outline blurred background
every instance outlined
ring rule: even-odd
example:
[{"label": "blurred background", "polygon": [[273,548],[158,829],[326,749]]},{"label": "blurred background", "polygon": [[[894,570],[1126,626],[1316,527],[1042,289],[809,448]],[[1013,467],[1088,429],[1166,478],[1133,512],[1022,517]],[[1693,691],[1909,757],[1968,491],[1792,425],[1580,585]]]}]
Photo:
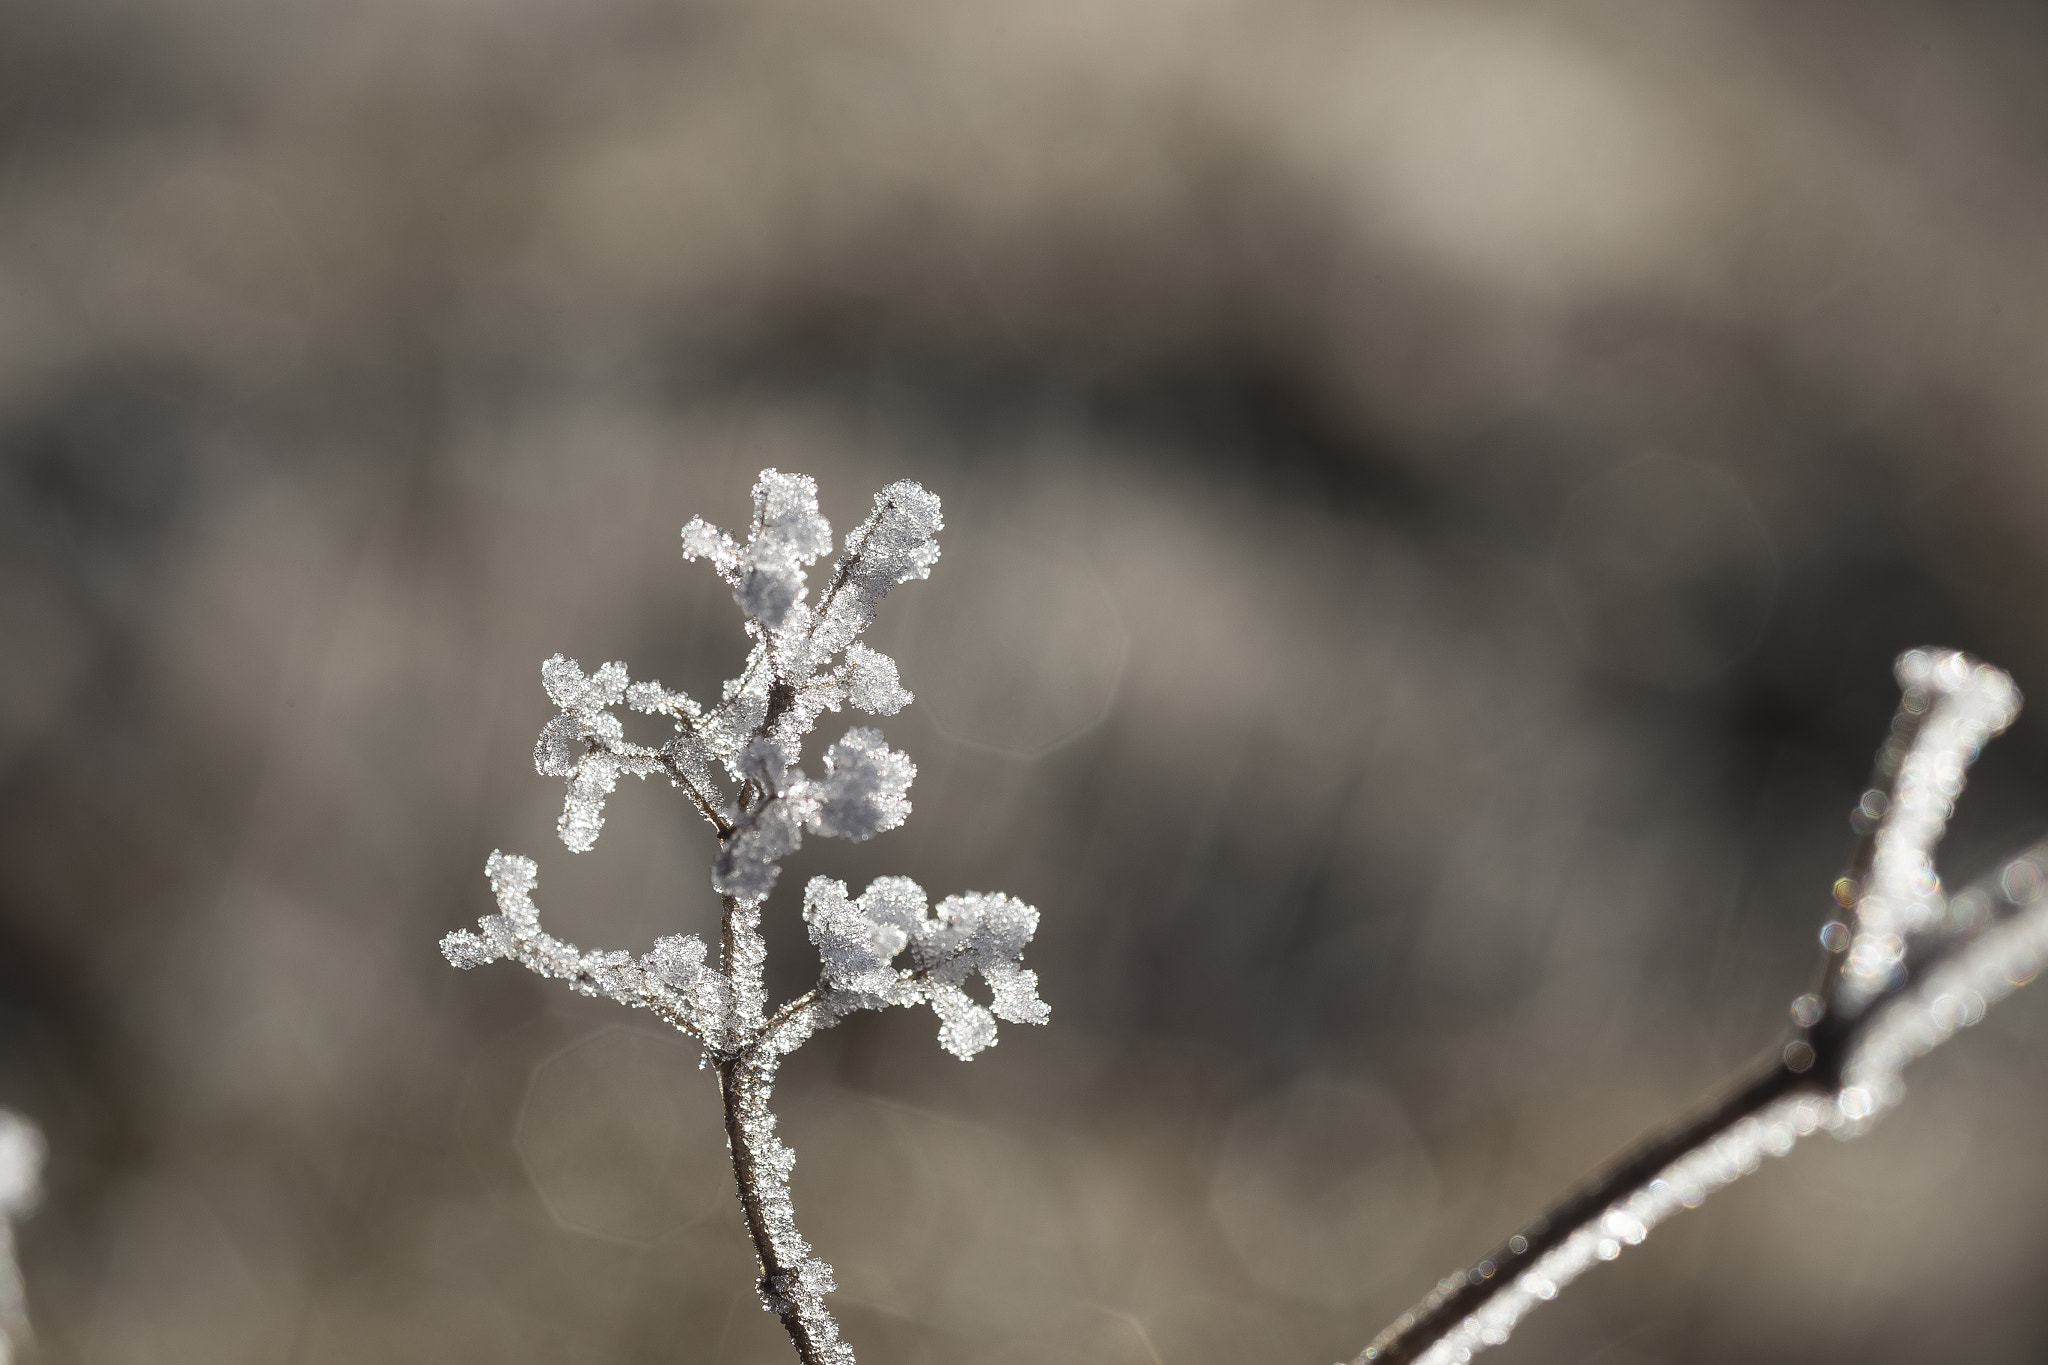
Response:
[{"label": "blurred background", "polygon": [[[570,856],[552,838],[561,785],[532,773],[541,659],[557,650],[711,696],[745,654],[730,595],[676,546],[689,515],[740,524],[761,466],[813,473],[841,531],[888,480],[920,478],[946,500],[945,559],[888,600],[875,634],[920,700],[884,728],[921,765],[908,826],[863,846],[814,841],[769,912],[778,991],[815,971],[789,894],[814,873],[1013,892],[1045,914],[1031,954],[1053,1017],[964,1066],[937,1049],[929,1014],[857,1017],[793,1059],[780,1093],[805,1229],[838,1270],[847,1335],[874,1365],[1325,1365],[1616,1149],[1773,1043],[1807,975],[1903,647],[1967,647],[2048,698],[2048,28],[2023,4],[1194,0],[368,1],[14,0],[0,14],[0,1098],[48,1131],[47,1199],[20,1235],[40,1361],[94,1365],[761,1364],[792,1358],[755,1298],[708,1077],[679,1035],[506,966],[457,974],[435,941],[491,908],[481,865],[493,847],[537,856],[550,926],[590,948],[711,927],[710,836],[668,788],[624,787],[596,852]],[[1913,1098],[1862,1142],[1805,1144],[1531,1318],[1501,1362],[2034,1362],[2048,1350],[2048,991],[2022,995],[1908,1077]],[[1956,877],[2048,826],[2048,711],[1989,749],[1945,853]]]}]

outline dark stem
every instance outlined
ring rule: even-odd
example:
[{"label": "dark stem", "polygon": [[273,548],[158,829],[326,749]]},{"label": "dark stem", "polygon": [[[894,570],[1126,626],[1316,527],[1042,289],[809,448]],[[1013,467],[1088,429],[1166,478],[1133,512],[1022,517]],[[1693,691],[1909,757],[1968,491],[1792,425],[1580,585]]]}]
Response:
[{"label": "dark stem", "polygon": [[1435,1342],[1570,1235],[1649,1182],[1664,1168],[1775,1102],[1803,1089],[1819,1089],[1813,1071],[1797,1072],[1775,1057],[1719,1098],[1709,1100],[1694,1115],[1642,1140],[1460,1275],[1451,1276],[1383,1332],[1354,1359],[1353,1365],[1400,1365],[1415,1360]]},{"label": "dark stem", "polygon": [[751,1050],[718,1063],[726,1131],[742,1209],[762,1273],[760,1287],[763,1293],[790,1305],[778,1312],[803,1365],[826,1365],[826,1358],[817,1339],[782,1289],[796,1268],[782,1265],[763,1208],[756,1154],[746,1135],[742,1115],[747,1108],[764,1105],[757,1093],[767,1079]]},{"label": "dark stem", "polygon": [[682,788],[699,811],[713,827],[717,838],[722,840],[732,832],[733,827],[720,813],[717,807],[686,773],[679,761],[665,751],[657,751],[657,759],[676,785]]}]

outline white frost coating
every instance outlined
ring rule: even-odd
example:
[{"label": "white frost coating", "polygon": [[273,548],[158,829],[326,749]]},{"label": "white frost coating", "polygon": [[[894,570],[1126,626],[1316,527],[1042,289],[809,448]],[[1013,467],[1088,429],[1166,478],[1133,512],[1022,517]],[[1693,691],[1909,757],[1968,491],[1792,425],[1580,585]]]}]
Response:
[{"label": "white frost coating", "polygon": [[827,749],[824,759],[825,775],[815,786],[818,805],[808,827],[821,834],[860,841],[902,825],[911,809],[907,794],[917,768],[903,752],[890,749],[878,729],[856,728]]},{"label": "white frost coating", "polygon": [[[847,537],[814,607],[806,572],[832,545],[812,479],[767,469],[754,485],[752,526],[745,544],[697,518],[681,531],[685,559],[707,559],[732,589],[754,649],[709,710],[655,682],[632,682],[623,663],[608,663],[589,675],[561,654],[543,664],[543,685],[558,710],[535,743],[536,771],[567,780],[559,834],[572,851],[592,848],[620,777],[664,774],[686,793],[720,838],[711,877],[725,904],[719,962],[696,935],[662,937],[647,954],[582,950],[545,932],[532,897],[538,873],[531,859],[494,852],[485,866],[499,910],[442,940],[443,954],[460,969],[504,959],[635,1008],[646,1008],[699,1039],[720,1074],[743,1207],[764,1269],[758,1288],[764,1306],[781,1316],[809,1365],[852,1365],[854,1358],[824,1302],[834,1277],[797,1231],[789,1190],[795,1155],[779,1140],[769,1102],[780,1057],[857,1009],[929,1003],[940,1018],[940,1043],[963,1059],[996,1042],[996,1020],[1043,1024],[1048,1012],[1020,958],[1038,923],[1038,911],[1001,893],[965,893],[929,908],[924,891],[905,878],[880,878],[853,902],[838,881],[813,879],[803,912],[824,964],[818,986],[770,1013],[767,1006],[762,908],[786,859],[808,834],[862,841],[904,823],[916,766],[872,728],[855,727],[826,749],[817,779],[800,768],[802,745],[823,715],[849,706],[872,715],[894,715],[913,701],[892,659],[857,642],[890,589],[931,572],[943,523],[938,499],[913,482],[895,482],[876,496],[873,514]],[[627,740],[617,706],[673,721],[675,733],[658,749]],[[991,997],[985,1007],[964,989],[978,971]]]},{"label": "white frost coating", "polygon": [[2048,897],[2042,896],[2044,869],[2048,869],[2048,842],[2040,843],[2006,864],[1993,882],[2013,909],[2008,918],[1998,921],[1933,964],[1874,1020],[1845,1071],[1840,1102],[1856,1132],[1904,1096],[1901,1072],[1906,1064],[1942,1045],[1962,1029],[1980,1023],[1989,1007],[2034,979],[2048,962]]},{"label": "white frost coating", "polygon": [[822,658],[844,649],[872,624],[878,603],[893,588],[912,579],[926,579],[941,553],[935,536],[944,527],[939,500],[913,481],[897,481],[875,496],[872,516],[849,536],[822,602],[812,645]]},{"label": "white frost coating", "polygon": [[889,748],[879,730],[856,727],[825,751],[823,777],[815,782],[786,766],[786,750],[771,739],[752,742],[737,765],[742,778],[763,794],[763,800],[743,816],[722,845],[714,865],[713,885],[721,894],[755,900],[767,896],[779,875],[781,861],[798,849],[806,832],[861,841],[902,825],[911,809],[907,794],[917,770],[906,754]]},{"label": "white frost coating", "polygon": [[770,468],[761,472],[753,491],[755,511],[752,533],[746,547],[738,547],[729,537],[696,517],[683,528],[682,540],[685,559],[707,558],[733,589],[735,600],[745,615],[771,631],[782,629],[805,591],[805,569],[831,548],[831,528],[818,511],[816,483],[805,475],[786,475]]},{"label": "white frost coating", "polygon": [[[1036,930],[1038,911],[1001,893],[969,893],[949,897],[931,914],[924,891],[908,878],[877,878],[858,899],[849,899],[844,882],[816,876],[806,888],[804,918],[822,959],[827,993],[820,1006],[834,1018],[857,1009],[929,1003],[941,1021],[940,1043],[963,1060],[998,1042],[996,1020],[1037,1024],[1046,1022],[1049,1008],[1036,996],[1037,974],[1021,966],[1021,953]],[[993,1006],[984,1008],[963,990],[968,978],[979,971],[989,988]],[[907,947],[912,954],[908,967],[897,968],[893,961]]]},{"label": "white frost coating", "polygon": [[1646,1186],[1571,1233],[1562,1244],[1548,1252],[1418,1357],[1416,1365],[1462,1365],[1487,1347],[1504,1343],[1524,1315],[1554,1298],[1567,1285],[1598,1263],[1616,1259],[1624,1248],[1640,1244],[1654,1227],[1676,1212],[1698,1206],[1709,1195],[1758,1169],[1764,1158],[1786,1155],[1801,1136],[1840,1124],[1833,1104],[1822,1097],[1786,1099],[1747,1119],[1668,1166]]},{"label": "white frost coating", "polygon": [[[1964,773],[1984,743],[2011,723],[2019,711],[2019,693],[2006,674],[1957,652],[1916,649],[1901,655],[1895,670],[1903,692],[1901,720],[1920,717],[1909,747],[1897,758],[1892,792],[1885,798],[1871,865],[1855,909],[1854,935],[1839,985],[1841,1008],[1855,1013],[1891,987],[1904,968],[1908,936],[1926,930],[1940,919],[1946,907],[1932,857],[1964,784]],[[1896,740],[1884,750],[1880,766],[1891,767],[1896,752]]]},{"label": "white frost coating", "polygon": [[901,685],[896,664],[890,657],[856,643],[847,646],[845,652],[847,698],[853,706],[870,714],[884,716],[895,715],[914,701],[914,695]]},{"label": "white frost coating", "polygon": [[[576,661],[557,654],[542,664],[543,686],[561,712],[541,730],[533,758],[538,774],[567,778],[567,794],[557,830],[566,847],[579,852],[592,849],[603,824],[604,805],[622,775],[641,777],[666,771],[675,783],[692,790],[701,807],[723,812],[727,804],[711,773],[704,744],[697,734],[698,709],[685,695],[667,692],[658,682],[630,683],[624,663],[607,663],[586,678]],[[659,750],[625,741],[622,722],[608,709],[622,703],[645,713],[668,715],[676,722],[677,735]]]},{"label": "white frost coating", "polygon": [[17,1350],[29,1348],[33,1340],[27,1309],[24,1284],[13,1231],[15,1222],[32,1212],[40,1199],[42,1171],[46,1156],[46,1143],[37,1125],[13,1111],[0,1110],[0,1365],[10,1365]]},{"label": "white frost coating", "polygon": [[[2035,845],[1953,900],[1945,899],[1931,858],[1963,787],[1965,772],[1984,742],[2011,724],[2019,709],[2019,694],[2006,673],[1953,651],[1917,649],[1900,656],[1896,671],[1904,695],[1893,736],[1880,751],[1879,768],[1894,775],[1892,791],[1858,807],[1865,817],[1881,815],[1851,943],[1838,968],[1835,1008],[1851,1021],[1868,1011],[1868,1022],[1857,1026],[1834,1094],[1792,1094],[1728,1128],[1665,1167],[1650,1182],[1575,1229],[1416,1357],[1417,1365],[1463,1365],[1483,1349],[1504,1343],[1521,1319],[1598,1262],[1612,1260],[1672,1214],[1687,1210],[1818,1130],[1845,1139],[1857,1136],[1904,1096],[1903,1068],[1985,1017],[1987,1008],[2039,974],[2048,961],[2048,840]],[[1463,1271],[1438,1285],[1447,1294],[1466,1280]],[[2007,909],[2003,917],[1990,917],[1994,901]]]},{"label": "white frost coating", "polygon": [[769,1051],[736,1071],[730,1109],[752,1159],[764,1265],[772,1262],[778,1269],[765,1272],[755,1286],[764,1310],[794,1321],[810,1347],[807,1357],[826,1365],[854,1365],[852,1348],[840,1339],[838,1325],[824,1304],[824,1296],[837,1288],[832,1267],[815,1254],[796,1224],[789,1186],[797,1157],[776,1135],[777,1119],[769,1107],[779,1054]]},{"label": "white frost coating", "polygon": [[578,993],[609,998],[632,1007],[647,1009],[710,1044],[722,1041],[733,1011],[734,991],[728,977],[705,965],[706,947],[695,935],[659,939],[649,953],[637,959],[621,951],[586,952],[545,932],[531,894],[537,884],[537,866],[530,858],[493,851],[485,866],[500,912],[482,917],[478,931],[457,930],[441,940],[442,953],[452,965],[465,970],[499,960],[515,961],[541,975],[566,981]]}]

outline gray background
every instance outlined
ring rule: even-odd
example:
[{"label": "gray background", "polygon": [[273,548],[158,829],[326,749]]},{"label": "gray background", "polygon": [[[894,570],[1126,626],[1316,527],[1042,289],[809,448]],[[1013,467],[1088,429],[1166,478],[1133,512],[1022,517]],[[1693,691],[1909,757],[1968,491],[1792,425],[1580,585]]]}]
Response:
[{"label": "gray background", "polygon": [[[22,1240],[43,1361],[120,1365],[779,1362],[789,1348],[755,1303],[707,1079],[679,1038],[504,966],[458,975],[434,942],[490,908],[481,863],[494,846],[537,856],[550,923],[590,947],[710,926],[709,837],[671,790],[629,785],[596,852],[572,857],[551,838],[560,785],[531,773],[540,659],[557,650],[711,695],[744,653],[729,595],[676,551],[684,519],[740,522],[760,466],[812,472],[841,530],[887,480],[916,476],[947,500],[946,558],[886,604],[877,635],[921,700],[884,728],[921,766],[908,827],[861,847],[816,841],[788,871],[1014,892],[1045,912],[1033,961],[1054,1017],[965,1066],[938,1050],[929,1016],[860,1017],[795,1058],[782,1091],[804,1225],[841,1274],[840,1313],[867,1362],[1180,1364],[1332,1361],[1604,1156],[1772,1042],[1803,985],[1902,647],[1966,646],[2046,697],[2048,37],[2027,5],[815,0],[373,0],[362,4],[11,0],[0,20],[0,1096],[50,1133],[50,1194]],[[1911,1102],[1853,1147],[1818,1140],[1589,1278],[1498,1356],[1523,1363],[2038,1361],[2048,1256],[2048,1000],[2023,994],[1910,1078]],[[2048,712],[1989,751],[1946,854],[1962,874],[2048,824]],[[812,961],[785,894],[771,909],[777,987],[798,990]]]}]

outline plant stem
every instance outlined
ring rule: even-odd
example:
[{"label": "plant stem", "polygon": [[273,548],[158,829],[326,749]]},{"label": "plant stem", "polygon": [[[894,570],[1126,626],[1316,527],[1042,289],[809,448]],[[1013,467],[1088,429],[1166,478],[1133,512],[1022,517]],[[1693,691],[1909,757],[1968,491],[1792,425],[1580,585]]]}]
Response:
[{"label": "plant stem", "polygon": [[[764,1145],[775,1144],[771,1134],[775,1118],[766,1106],[777,1066],[773,1060],[763,1062],[751,1052],[718,1063],[726,1129],[740,1201],[762,1274],[757,1287],[764,1303],[777,1311],[804,1365],[832,1365],[831,1349],[838,1339],[836,1323],[821,1309],[808,1311],[802,1298],[790,1292],[809,1255],[791,1220],[779,1231],[763,1179]],[[787,1207],[787,1197],[773,1201]]]},{"label": "plant stem", "polygon": [[1814,1070],[1795,1071],[1774,1055],[1768,1066],[1761,1066],[1685,1120],[1643,1139],[1463,1273],[1447,1277],[1432,1292],[1374,1339],[1354,1360],[1351,1365],[1404,1365],[1417,1359],[1449,1331],[1580,1228],[1603,1215],[1609,1207],[1650,1182],[1661,1170],[1783,1098],[1803,1089],[1822,1089]]},{"label": "plant stem", "polygon": [[768,1106],[789,1026],[816,1005],[816,991],[791,1002],[771,1020],[764,1018],[764,942],[760,933],[760,902],[725,897],[721,945],[722,965],[734,987],[736,1018],[725,1048],[712,1050],[720,1081],[725,1126],[740,1203],[761,1270],[757,1288],[764,1306],[777,1313],[789,1333],[802,1365],[852,1365],[852,1354],[840,1340],[837,1324],[822,1304],[822,1291],[830,1288],[829,1269],[815,1259],[796,1226],[787,1182],[794,1157],[775,1135],[777,1119]]}]

